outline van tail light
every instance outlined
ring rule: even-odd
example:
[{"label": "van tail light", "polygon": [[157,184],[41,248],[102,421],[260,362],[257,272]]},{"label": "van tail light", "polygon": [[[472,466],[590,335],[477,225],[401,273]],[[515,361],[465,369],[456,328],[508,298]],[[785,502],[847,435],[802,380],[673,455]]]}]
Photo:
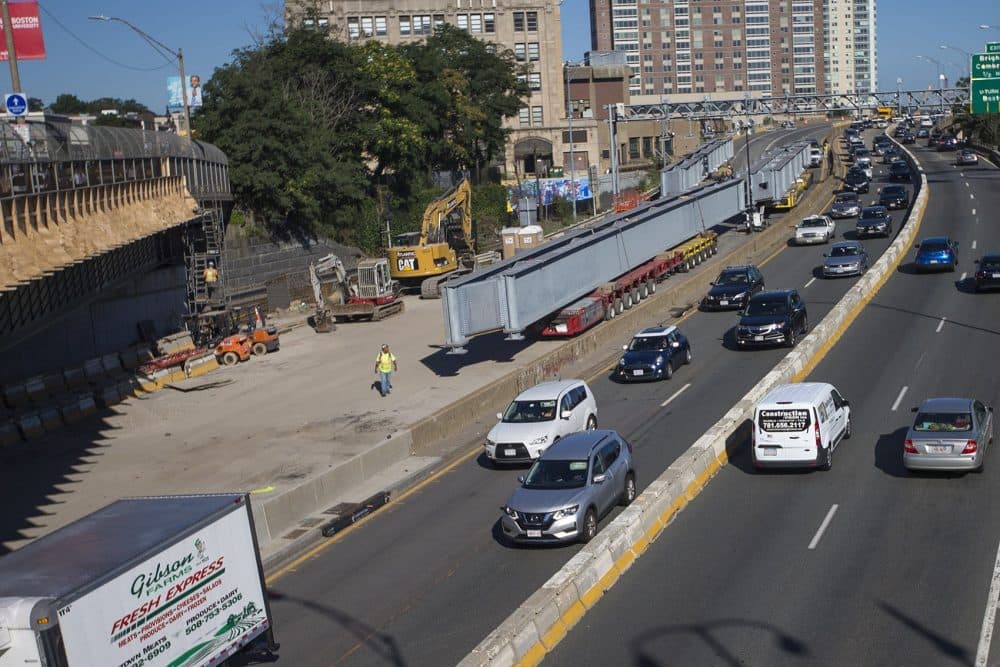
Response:
[{"label": "van tail light", "polygon": [[962,449],[962,454],[976,454],[978,447],[976,440],[968,440],[963,450]]},{"label": "van tail light", "polygon": [[822,443],[821,436],[820,427],[818,422],[816,422],[814,428],[815,438],[815,442],[817,449],[822,449]]},{"label": "van tail light", "polygon": [[917,454],[918,452],[911,439],[906,439],[904,443],[904,452],[911,454]]}]

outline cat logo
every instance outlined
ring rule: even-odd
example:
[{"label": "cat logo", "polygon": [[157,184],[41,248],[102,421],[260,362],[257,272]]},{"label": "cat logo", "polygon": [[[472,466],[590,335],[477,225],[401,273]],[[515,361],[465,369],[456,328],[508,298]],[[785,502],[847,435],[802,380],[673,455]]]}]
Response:
[{"label": "cat logo", "polygon": [[400,272],[409,271],[416,271],[419,267],[415,253],[411,252],[401,252],[397,257],[397,268]]}]

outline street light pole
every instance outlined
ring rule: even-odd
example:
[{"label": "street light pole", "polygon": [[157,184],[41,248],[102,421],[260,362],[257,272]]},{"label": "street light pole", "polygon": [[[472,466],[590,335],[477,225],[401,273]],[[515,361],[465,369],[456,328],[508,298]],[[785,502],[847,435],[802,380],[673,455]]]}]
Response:
[{"label": "street light pole", "polygon": [[[124,24],[135,32],[163,56],[162,51],[166,51],[177,61],[181,83],[181,89],[186,133],[189,139],[191,138],[191,125],[189,100],[187,92],[187,82],[185,73],[183,53],[180,47],[175,51],[125,19],[100,15],[87,17],[91,20],[104,21],[114,21]],[[7,0],[3,0],[4,9],[5,13]]]},{"label": "street light pole", "polygon": [[8,0],[2,0],[2,15],[6,47],[8,54],[8,60],[10,69],[13,92],[18,93],[22,92],[19,74],[11,21],[9,9]]},{"label": "street light pole", "polygon": [[566,92],[567,116],[569,139],[569,169],[570,183],[569,192],[572,202],[573,218],[575,222],[577,218],[577,198],[575,178],[575,168],[574,140],[572,123],[573,117],[573,107],[571,95],[570,76],[569,62],[564,65],[564,77],[566,80]]},{"label": "street light pole", "polygon": [[968,68],[971,61],[972,55],[971,53],[962,49],[947,44],[943,44],[938,47],[943,50],[951,49],[962,54],[966,57],[966,65],[964,69],[964,73],[968,78],[969,72]]}]

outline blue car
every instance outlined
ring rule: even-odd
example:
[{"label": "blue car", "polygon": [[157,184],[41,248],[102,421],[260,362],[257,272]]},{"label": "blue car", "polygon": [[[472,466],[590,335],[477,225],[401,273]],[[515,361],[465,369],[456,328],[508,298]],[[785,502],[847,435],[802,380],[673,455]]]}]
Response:
[{"label": "blue car", "polygon": [[946,236],[925,238],[917,245],[917,253],[914,263],[914,267],[918,271],[947,269],[949,271],[955,271],[957,264],[957,251],[958,243],[951,240]]},{"label": "blue car", "polygon": [[692,355],[689,341],[676,326],[646,328],[635,335],[629,344],[623,346],[624,353],[615,371],[617,379],[624,382],[649,380],[670,379],[675,369],[681,365],[691,363]]}]

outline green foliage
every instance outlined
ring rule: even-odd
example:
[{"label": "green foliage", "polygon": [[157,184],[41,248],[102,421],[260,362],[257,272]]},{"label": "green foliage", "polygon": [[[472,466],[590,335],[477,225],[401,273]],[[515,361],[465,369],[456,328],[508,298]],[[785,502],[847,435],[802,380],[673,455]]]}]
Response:
[{"label": "green foliage", "polygon": [[28,103],[29,111],[35,112],[36,111],[41,111],[45,108],[45,104],[43,100],[39,98],[33,97],[28,97]]},{"label": "green foliage", "polygon": [[[427,176],[435,170],[463,171],[484,165],[502,153],[506,140],[503,120],[516,114],[527,91],[511,54],[492,55],[485,43],[447,25],[424,42],[395,47],[372,41],[354,45],[331,40],[324,31],[293,27],[282,33],[270,33],[261,45],[235,52],[232,62],[216,70],[205,86],[204,106],[193,120],[197,134],[222,149],[230,159],[230,178],[237,203],[251,223],[262,225],[277,236],[311,235],[322,232],[375,253],[383,243],[386,218],[392,219],[393,234],[418,228],[425,204],[441,192],[426,188]],[[474,199],[474,214],[478,219],[480,202]]]},{"label": "green foliage", "polygon": [[124,100],[117,98],[104,97],[89,101],[82,100],[75,95],[63,93],[59,95],[49,108],[53,113],[70,115],[79,114],[89,114],[100,116],[103,110],[115,110],[121,115],[131,112],[142,113],[150,113],[149,109],[144,105],[133,99]]},{"label": "green foliage", "polygon": [[512,217],[507,211],[507,188],[498,184],[481,184],[473,187],[472,200],[473,219],[479,247],[488,246],[496,243],[500,229],[512,224]]}]

